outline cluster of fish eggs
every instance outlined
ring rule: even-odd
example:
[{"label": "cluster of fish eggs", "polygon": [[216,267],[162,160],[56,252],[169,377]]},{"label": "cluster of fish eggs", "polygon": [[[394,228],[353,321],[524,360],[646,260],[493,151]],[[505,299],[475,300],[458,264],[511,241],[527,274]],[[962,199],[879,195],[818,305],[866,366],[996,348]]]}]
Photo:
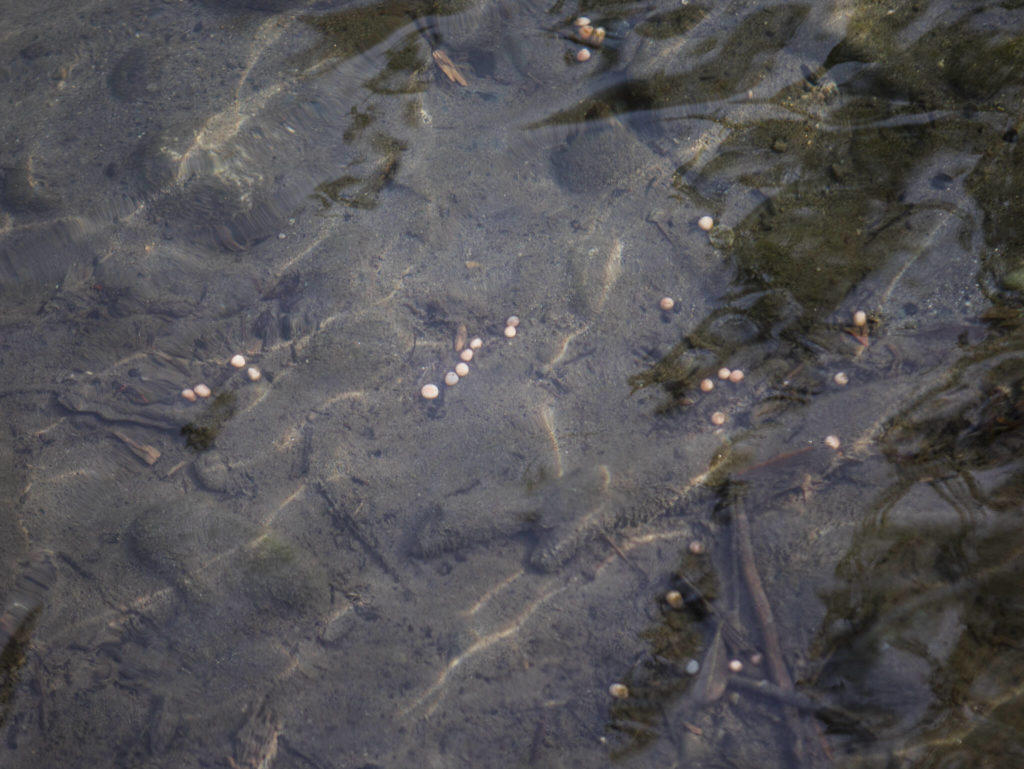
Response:
[{"label": "cluster of fish eggs", "polygon": [[[210,387],[204,383],[198,383],[191,387],[184,388],[181,392],[181,397],[190,402],[194,402],[198,399],[203,399],[208,398],[212,395],[212,391]],[[229,361],[229,365],[236,369],[246,368],[247,364],[246,358],[240,354],[234,354]],[[245,372],[249,380],[255,382],[260,380],[262,376],[261,370],[254,366],[249,366]]]},{"label": "cluster of fish eggs", "polygon": [[[483,339],[478,336],[466,342],[465,326],[460,326],[456,336],[455,349],[460,361],[454,367],[445,374],[443,381],[448,386],[454,386],[464,377],[469,374],[469,363],[483,346]],[[441,391],[439,386],[434,383],[428,383],[421,386],[420,394],[424,399],[431,400],[438,398]],[[503,333],[506,338],[510,339],[515,338],[520,321],[517,316],[513,315],[506,320],[506,325]]]},{"label": "cluster of fish eggs", "polygon": [[573,21],[574,31],[573,39],[589,47],[579,48],[574,55],[575,60],[581,63],[588,61],[592,56],[590,47],[600,48],[606,36],[606,30],[602,27],[593,25],[588,17],[580,16]]}]

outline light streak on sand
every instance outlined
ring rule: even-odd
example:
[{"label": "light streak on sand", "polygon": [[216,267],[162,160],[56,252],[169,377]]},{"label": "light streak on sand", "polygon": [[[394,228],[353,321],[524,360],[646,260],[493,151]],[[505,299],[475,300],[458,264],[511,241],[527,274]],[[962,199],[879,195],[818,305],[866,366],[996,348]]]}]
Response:
[{"label": "light streak on sand", "polygon": [[547,601],[567,588],[563,585],[541,596],[527,606],[517,618],[504,627],[480,638],[461,654],[451,660],[440,673],[435,681],[419,696],[399,712],[400,717],[405,717],[432,698],[436,698],[427,707],[423,714],[424,719],[429,717],[440,704],[449,678],[459,667],[472,658],[519,632],[535,612]]}]

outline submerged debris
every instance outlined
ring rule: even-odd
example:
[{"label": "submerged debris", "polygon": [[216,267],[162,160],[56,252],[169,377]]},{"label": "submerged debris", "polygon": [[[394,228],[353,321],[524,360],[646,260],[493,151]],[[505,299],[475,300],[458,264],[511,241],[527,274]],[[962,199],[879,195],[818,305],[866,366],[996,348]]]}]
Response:
[{"label": "submerged debris", "polygon": [[432,51],[432,56],[435,62],[444,74],[449,80],[462,86],[467,86],[468,82],[447,54],[439,49]]}]

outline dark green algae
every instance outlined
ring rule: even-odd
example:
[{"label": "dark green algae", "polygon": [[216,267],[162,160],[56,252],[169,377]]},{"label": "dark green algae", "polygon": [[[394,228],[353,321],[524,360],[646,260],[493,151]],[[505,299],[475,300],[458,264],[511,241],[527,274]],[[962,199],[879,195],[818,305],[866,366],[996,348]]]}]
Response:
[{"label": "dark green algae", "polygon": [[[864,728],[845,742],[864,756],[865,766],[885,765],[885,757],[922,769],[956,766],[1002,767],[1022,752],[1019,736],[1024,724],[1024,659],[1020,651],[1024,538],[1016,519],[1024,489],[1024,346],[1020,334],[1024,286],[1024,169],[1019,151],[1020,99],[1024,92],[1024,37],[1009,30],[976,27],[969,11],[907,43],[902,34],[931,10],[925,5],[862,5],[855,10],[847,36],[831,53],[824,69],[853,73],[840,86],[844,99],[823,118],[761,121],[736,128],[715,159],[698,170],[680,166],[673,180],[678,194],[714,211],[731,179],[764,193],[764,201],[733,228],[735,236],[721,257],[736,266],[735,292],[718,314],[745,316],[747,333],[715,334],[715,317],[707,318],[674,348],[630,380],[634,390],[660,385],[676,407],[722,361],[754,342],[788,359],[784,372],[815,363],[824,339],[838,331],[832,314],[865,279],[882,268],[895,252],[918,249],[912,218],[924,208],[946,209],[948,202],[911,200],[903,194],[910,178],[936,156],[952,151],[966,169],[962,189],[981,212],[953,233],[960,247],[981,257],[977,279],[991,305],[978,309],[979,333],[958,339],[962,355],[945,380],[901,410],[884,431],[879,443],[894,472],[888,485],[872,489],[856,538],[837,566],[835,588],[823,595],[827,615],[812,648],[812,668],[801,685],[860,716]],[[668,614],[646,631],[652,657],[622,677],[639,698],[612,707],[612,728],[626,737],[626,753],[652,742],[664,708],[687,688],[675,664],[703,648],[694,617]],[[924,672],[909,687],[926,686],[917,702],[909,694],[904,705],[921,709],[916,736],[896,748],[886,741],[887,730],[899,725],[899,699],[886,702],[877,682],[890,646],[907,653]],[[920,529],[898,522],[897,512],[923,483],[960,513],[960,521]],[[796,110],[810,99],[830,97],[821,73],[814,73],[779,99]],[[931,651],[915,632],[944,612],[957,618],[957,631],[938,632]],[[678,103],[687,99],[664,79],[644,96],[651,103]],[[954,188],[956,174],[937,169],[929,184],[938,193]],[[984,237],[980,248],[970,240],[979,224]]]},{"label": "dark green algae", "polygon": [[[787,337],[813,357],[823,335],[832,329],[834,309],[869,276],[885,266],[895,252],[919,250],[913,217],[930,207],[944,211],[946,203],[908,200],[902,193],[911,175],[948,147],[960,158],[976,158],[963,180],[963,190],[979,204],[985,241],[979,278],[993,305],[987,312],[1006,323],[1018,318],[1024,290],[1022,253],[1024,248],[1024,166],[1017,148],[1019,119],[1013,106],[1024,93],[1024,36],[971,29],[971,14],[934,28],[907,46],[898,36],[925,11],[909,5],[890,11],[867,3],[854,12],[847,37],[833,49],[823,69],[782,92],[775,100],[793,111],[795,119],[767,119],[736,127],[713,160],[698,170],[682,165],[671,179],[677,194],[713,211],[721,203],[731,179],[762,194],[764,200],[731,229],[720,255],[737,268],[731,305],[717,312],[746,314],[760,339]],[[712,370],[711,358],[726,359],[749,338],[711,338],[706,332],[714,321],[708,317],[699,329],[631,382],[635,389],[662,383],[681,393]],[[646,105],[690,103],[712,96],[696,91],[700,77],[688,82],[650,78],[641,84]],[[854,73],[841,85],[843,98],[824,72],[836,68]],[[975,222],[965,219],[957,236],[967,249]],[[953,176],[937,171],[931,182],[936,188],[953,183]],[[824,113],[809,107],[835,101]]]},{"label": "dark green algae", "polygon": [[225,391],[217,394],[196,420],[186,423],[181,429],[181,434],[185,437],[187,446],[198,451],[206,451],[213,447],[216,438],[225,425],[235,414],[237,407],[237,395],[231,391]]}]

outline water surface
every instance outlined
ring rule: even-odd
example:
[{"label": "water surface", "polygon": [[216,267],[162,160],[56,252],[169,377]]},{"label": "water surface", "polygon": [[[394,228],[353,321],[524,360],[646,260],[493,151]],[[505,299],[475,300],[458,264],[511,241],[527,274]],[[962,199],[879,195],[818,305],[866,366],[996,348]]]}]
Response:
[{"label": "water surface", "polygon": [[[7,9],[0,83],[3,112],[0,273],[4,512],[0,516],[0,748],[4,765],[314,767],[384,766],[1009,767],[1021,754],[1020,568],[1024,356],[1018,143],[1024,19],[1013,3],[590,3],[486,2],[121,4],[98,0],[75,9],[23,4]],[[464,379],[429,402],[418,393],[455,366],[460,329],[483,340]],[[262,373],[257,382],[227,363],[238,352]],[[606,32],[600,43],[573,22],[582,14]],[[179,393],[201,382],[214,393],[192,404]],[[721,367],[743,371],[742,382],[717,379]],[[513,339],[503,333],[511,314],[522,320]]]}]

